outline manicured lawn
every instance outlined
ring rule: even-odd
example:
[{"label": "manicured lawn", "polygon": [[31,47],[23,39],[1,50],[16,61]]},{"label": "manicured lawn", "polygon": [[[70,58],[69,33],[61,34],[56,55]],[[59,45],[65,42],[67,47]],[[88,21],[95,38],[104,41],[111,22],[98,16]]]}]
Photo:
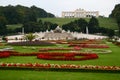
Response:
[{"label": "manicured lawn", "polygon": [[27,71],[19,70],[0,70],[0,80],[119,80],[120,78],[120,74],[118,73],[100,73],[84,72],[59,72],[55,71],[57,72],[49,71],[29,71],[25,70]]},{"label": "manicured lawn", "polygon": [[[112,29],[117,30],[118,28],[117,24],[115,20],[110,18],[98,18],[99,23],[100,27],[103,27]],[[78,18],[40,18],[43,22],[46,21],[58,24],[60,26],[61,26],[75,20],[80,19]],[[16,24],[12,25],[7,25],[7,28],[10,29],[14,30],[14,29],[22,27],[22,24]],[[91,20],[89,18],[85,18],[86,22],[87,21]],[[38,20],[39,20],[39,19],[38,18]]]},{"label": "manicured lawn", "polygon": [[[80,79],[85,80],[119,80],[120,78],[120,73],[111,73],[107,72],[105,73],[106,72],[101,73],[103,72],[66,72],[62,71],[64,72],[58,71],[40,71],[24,70],[0,70],[0,80],[82,80]],[[108,45],[111,47],[108,49],[112,50],[112,53],[104,54],[98,54],[99,56],[99,58],[94,60],[77,61],[55,61],[47,60],[37,59],[37,57],[36,56],[22,57],[19,56],[15,57],[17,56],[12,56],[9,58],[4,58],[0,59],[0,62],[15,63],[42,63],[59,64],[72,64],[89,65],[97,65],[114,66],[120,66],[120,47],[117,46],[113,44],[108,42],[107,45]],[[42,46],[36,47],[34,46],[35,49],[34,50],[32,45],[32,48],[30,45],[27,49],[25,46],[25,48],[21,46],[17,47],[19,46],[14,46],[14,48],[16,51],[23,52],[34,52],[38,51],[38,49],[42,47],[42,48],[46,46]],[[63,44],[59,45],[61,44],[54,46],[52,46],[53,47],[67,47],[67,45],[61,45]],[[50,46],[47,47],[51,47],[51,46]]]},{"label": "manicured lawn", "polygon": [[[97,18],[99,22],[100,27],[103,27],[112,29],[116,30],[114,29],[118,29],[117,24],[115,20],[110,18]],[[61,25],[66,24],[72,21],[79,19],[80,18],[39,18],[44,21],[48,21],[53,23],[57,23],[59,26],[63,26]],[[85,20],[89,22],[90,19],[89,18],[85,18]]]}]

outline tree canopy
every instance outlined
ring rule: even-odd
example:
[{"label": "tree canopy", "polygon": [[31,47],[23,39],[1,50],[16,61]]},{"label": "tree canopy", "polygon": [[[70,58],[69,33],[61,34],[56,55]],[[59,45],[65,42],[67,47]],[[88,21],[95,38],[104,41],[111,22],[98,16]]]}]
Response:
[{"label": "tree canopy", "polygon": [[0,35],[4,35],[8,32],[6,32],[7,30],[7,26],[6,28],[7,21],[5,17],[1,16],[0,17]]},{"label": "tree canopy", "polygon": [[108,16],[111,18],[115,18],[117,22],[119,29],[119,37],[120,35],[120,4],[116,4],[118,5],[115,5],[115,7],[112,11],[112,13]]},{"label": "tree canopy", "polygon": [[69,30],[73,32],[79,32],[86,33],[86,27],[88,27],[90,35],[91,34],[93,34],[100,33],[104,35],[106,35],[110,37],[114,36],[114,31],[111,29],[109,29],[102,27],[99,26],[99,21],[96,19],[98,18],[92,17],[88,23],[85,19],[83,19],[81,18],[77,20],[73,21],[62,26],[63,29],[67,31]]},{"label": "tree canopy", "polygon": [[0,16],[1,16],[5,17],[8,22],[8,24],[13,24],[22,23],[30,21],[37,21],[37,18],[42,18],[51,17],[55,17],[53,14],[49,13],[42,9],[35,6],[33,6],[29,8],[30,7],[25,7],[20,5],[14,6],[9,5],[4,7],[2,6],[0,6]]}]

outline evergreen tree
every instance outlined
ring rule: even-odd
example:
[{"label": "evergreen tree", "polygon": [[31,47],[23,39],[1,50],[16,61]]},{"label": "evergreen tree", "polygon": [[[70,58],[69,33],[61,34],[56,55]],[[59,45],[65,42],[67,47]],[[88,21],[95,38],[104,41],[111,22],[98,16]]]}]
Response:
[{"label": "evergreen tree", "polygon": [[7,20],[4,18],[6,17],[0,16],[0,35],[5,35],[7,32],[7,26],[6,28]]},{"label": "evergreen tree", "polygon": [[96,19],[98,18],[92,17],[89,22],[88,24],[89,32],[92,33],[98,33],[99,31],[99,21]]},{"label": "evergreen tree", "polygon": [[118,5],[115,5],[115,7],[109,17],[111,18],[115,18],[117,22],[119,31],[119,37],[120,35],[120,4],[116,4]]}]

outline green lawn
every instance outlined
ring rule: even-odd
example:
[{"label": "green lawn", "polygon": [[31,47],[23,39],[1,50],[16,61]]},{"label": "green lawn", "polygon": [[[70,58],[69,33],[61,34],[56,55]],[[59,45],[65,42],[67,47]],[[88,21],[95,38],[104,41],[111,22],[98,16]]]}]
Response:
[{"label": "green lawn", "polygon": [[11,29],[14,30],[14,29],[22,27],[22,24],[16,24],[12,25],[7,25],[7,29]]},{"label": "green lawn", "polygon": [[[100,26],[100,27],[104,27],[112,29],[118,29],[117,24],[114,19],[108,18],[98,18],[98,19]],[[76,20],[80,18],[39,18],[44,21],[48,21],[53,23],[57,23],[59,26],[63,26],[62,25],[70,22]],[[89,18],[85,18],[86,22],[87,21],[91,20]]]},{"label": "green lawn", "polygon": [[19,70],[0,70],[0,80],[119,80],[120,78],[120,74],[118,73],[100,73],[84,72],[61,72],[45,71],[29,71],[25,70],[27,71]]},{"label": "green lawn", "polygon": [[[113,29],[115,30],[119,28],[118,27],[117,24],[115,20],[110,18],[98,18],[98,20],[101,28],[102,27]],[[61,26],[75,20],[80,19],[78,18],[40,18],[37,20],[41,19],[41,20],[50,22],[58,24],[60,26]],[[22,27],[22,24],[16,24],[12,25],[7,25],[7,28],[10,29],[14,30],[14,29]],[[86,21],[89,21],[91,19],[89,18],[85,18]]]},{"label": "green lawn", "polygon": [[[108,73],[102,72],[104,73],[100,72],[65,72],[49,71],[39,71],[23,70],[0,70],[0,80],[82,80],[80,79],[85,80],[119,80],[120,78],[120,73]],[[29,57],[31,56],[27,57],[15,57],[13,56],[9,58],[6,58],[0,59],[0,62],[6,62],[23,63],[35,63],[35,62],[39,63],[43,63],[58,64],[72,64],[89,65],[102,65],[111,66],[109,65],[114,66],[120,66],[120,47],[116,46],[113,44],[108,42],[107,45],[108,45],[111,47],[108,49],[112,50],[112,53],[106,54],[98,54],[99,56],[99,58],[94,60],[77,61],[59,61],[43,60],[37,59],[37,57],[35,56]],[[29,45],[28,49],[26,49],[20,46],[19,47],[15,46],[14,48],[16,51],[23,52],[32,52],[39,51],[37,50],[41,47],[34,47],[37,49],[33,50]],[[61,47],[61,46],[65,47],[68,45],[58,45],[53,47]],[[50,47],[52,46],[47,46]]]}]

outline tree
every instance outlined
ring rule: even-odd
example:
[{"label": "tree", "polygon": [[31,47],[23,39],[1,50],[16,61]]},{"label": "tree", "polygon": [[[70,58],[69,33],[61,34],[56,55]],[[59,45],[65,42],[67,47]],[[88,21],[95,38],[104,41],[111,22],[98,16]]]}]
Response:
[{"label": "tree", "polygon": [[112,11],[112,13],[108,16],[111,18],[115,18],[118,25],[119,31],[119,37],[120,35],[120,4],[116,4],[118,5],[115,5],[115,7]]},{"label": "tree", "polygon": [[86,33],[86,28],[88,24],[86,20],[81,18],[78,20],[78,27],[79,27],[81,32]]},{"label": "tree", "polygon": [[88,28],[90,33],[98,33],[99,31],[99,23],[97,19],[98,18],[92,17],[89,22],[88,24]]},{"label": "tree", "polygon": [[30,41],[34,40],[34,39],[38,36],[31,33],[27,34],[24,36],[24,39]]},{"label": "tree", "polygon": [[14,6],[8,5],[10,6],[5,7],[3,11],[4,16],[7,20],[9,24],[16,24],[20,22],[20,17],[21,17],[18,13]]},{"label": "tree", "polygon": [[23,24],[24,30],[26,33],[35,32],[39,32],[40,31],[40,27],[39,23],[35,22],[28,22]]},{"label": "tree", "polygon": [[5,17],[8,22],[8,24],[14,24],[21,23],[25,22],[32,21],[36,22],[37,20],[37,18],[54,17],[55,17],[53,14],[49,13],[44,10],[40,8],[38,8],[34,6],[30,7],[31,8],[27,7],[26,7],[19,5],[15,6],[9,5],[4,7],[0,6],[0,16],[1,16]]},{"label": "tree", "polygon": [[108,16],[111,18],[117,18],[118,14],[117,16],[117,13],[120,12],[120,4],[119,4],[115,5],[115,6],[110,15]]},{"label": "tree", "polygon": [[116,20],[118,25],[119,31],[119,37],[120,35],[120,11],[116,13],[116,17],[117,15]]},{"label": "tree", "polygon": [[115,31],[111,29],[107,29],[107,33],[108,37],[112,38],[115,34],[114,32]]},{"label": "tree", "polygon": [[0,35],[5,35],[7,31],[7,26],[6,28],[7,20],[4,18],[6,17],[0,16]]},{"label": "tree", "polygon": [[81,18],[77,20],[76,20],[62,26],[62,28],[66,30],[66,31],[69,30],[75,32],[76,31],[77,32],[81,32],[85,33],[85,29],[88,24],[87,21]]}]

